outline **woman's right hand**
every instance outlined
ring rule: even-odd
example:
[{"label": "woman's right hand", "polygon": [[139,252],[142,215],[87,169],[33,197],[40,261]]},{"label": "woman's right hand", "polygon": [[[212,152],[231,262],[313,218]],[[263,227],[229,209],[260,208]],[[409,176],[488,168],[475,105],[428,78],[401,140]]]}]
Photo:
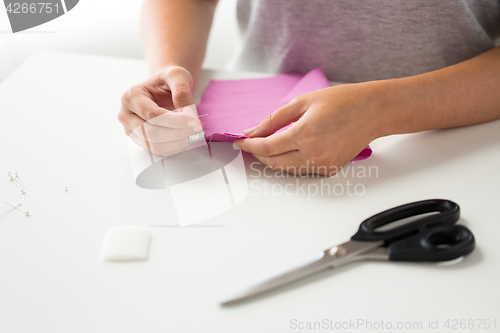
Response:
[{"label": "woman's right hand", "polygon": [[[193,80],[191,74],[184,68],[176,66],[171,66],[157,72],[145,81],[130,88],[121,96],[121,108],[118,114],[118,119],[124,127],[126,134],[136,143],[156,155],[163,156],[170,156],[187,149],[190,145],[188,137],[203,130],[203,125],[198,118],[192,94]],[[173,112],[178,109],[183,112]]]}]

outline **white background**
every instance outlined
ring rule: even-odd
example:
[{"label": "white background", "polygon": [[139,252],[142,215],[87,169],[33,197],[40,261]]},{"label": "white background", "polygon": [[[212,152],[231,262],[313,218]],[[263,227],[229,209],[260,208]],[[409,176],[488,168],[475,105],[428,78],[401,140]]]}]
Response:
[{"label": "white background", "polygon": [[[2,3],[0,7],[0,82],[37,49],[46,49],[77,52],[143,59],[140,29],[140,15],[142,4],[142,0],[81,0],[76,7],[64,15],[50,22],[23,32],[12,34],[6,11]],[[236,17],[236,0],[219,0],[209,41],[204,67],[222,69],[230,58],[237,44],[238,36]]]},{"label": "white background", "polygon": [[[0,85],[0,152],[0,176],[8,170],[20,171],[33,191],[29,196],[30,218],[16,212],[0,220],[0,333],[55,332],[148,332],[297,332],[290,327],[290,320],[311,321],[326,319],[345,321],[358,319],[426,322],[439,319],[442,326],[446,319],[497,319],[497,328],[482,332],[498,332],[500,260],[498,242],[498,214],[500,155],[499,121],[469,127],[378,139],[372,145],[375,155],[355,165],[377,165],[380,177],[363,180],[367,192],[363,197],[336,196],[260,196],[252,194],[236,208],[206,222],[211,228],[151,228],[153,237],[149,261],[121,265],[104,263],[99,257],[102,238],[107,229],[120,225],[167,225],[173,223],[173,212],[168,209],[166,192],[141,189],[133,183],[123,130],[116,119],[120,95],[124,88],[147,76],[146,65],[139,61],[39,53]],[[230,308],[219,308],[217,301],[243,288],[309,260],[319,251],[348,239],[364,218],[395,205],[434,197],[447,198],[458,202],[462,209],[462,222],[475,233],[478,248],[461,263],[450,267],[429,264],[359,263],[336,272],[327,272],[243,305]],[[9,32],[0,34],[0,80],[36,50],[42,48],[138,58],[142,57],[139,27],[140,1],[83,0],[68,14],[25,33],[11,34],[5,11],[0,9],[0,31]],[[234,18],[234,0],[222,0],[219,6],[205,66],[222,68],[230,57],[237,40]],[[0,197],[12,201],[20,200],[17,188],[4,177],[0,177]],[[62,189],[69,185],[86,205],[80,206]],[[294,179],[270,179],[273,184],[286,184]]]},{"label": "white background", "polygon": [[[15,211],[0,220],[0,333],[110,333],[187,333],[298,332],[289,324],[293,318],[303,322],[327,319],[341,322],[359,319],[400,322],[439,320],[441,330],[390,330],[396,332],[446,332],[443,326],[446,320],[496,319],[498,328],[486,330],[470,329],[455,332],[499,332],[500,271],[498,207],[500,183],[500,121],[460,128],[381,138],[371,143],[374,153],[368,160],[354,162],[354,166],[377,166],[379,173],[370,178],[345,177],[325,179],[328,184],[363,183],[367,189],[363,196],[300,193],[289,195],[257,194],[254,188],[263,189],[263,182],[283,188],[296,182],[295,178],[261,177],[248,165],[254,160],[248,155],[245,159],[250,189],[248,197],[233,209],[205,221],[196,228],[171,227],[177,219],[167,191],[142,189],[134,183],[126,138],[116,117],[121,91],[148,75],[144,61],[51,52],[38,52],[0,84],[0,177],[0,199],[20,203],[19,189],[4,176],[8,170],[19,171],[33,191],[28,194],[29,217]],[[320,251],[349,239],[363,219],[390,207],[428,198],[446,198],[458,203],[462,210],[460,223],[472,229],[477,241],[476,251],[454,266],[417,263],[365,262],[323,273],[241,305],[228,308],[218,307],[218,301],[244,288],[310,260]],[[148,262],[106,263],[99,258],[103,236],[109,228],[123,225],[151,225],[152,240]],[[301,185],[320,184],[319,178],[296,179]],[[63,190],[68,185],[84,204],[80,205]],[[233,78],[249,77],[245,72],[225,72]],[[206,82],[215,73],[204,70],[200,82]],[[8,210],[8,205],[0,201],[0,211]],[[195,96],[200,96],[203,86],[199,83]],[[72,72],[64,70],[77,63]]]}]

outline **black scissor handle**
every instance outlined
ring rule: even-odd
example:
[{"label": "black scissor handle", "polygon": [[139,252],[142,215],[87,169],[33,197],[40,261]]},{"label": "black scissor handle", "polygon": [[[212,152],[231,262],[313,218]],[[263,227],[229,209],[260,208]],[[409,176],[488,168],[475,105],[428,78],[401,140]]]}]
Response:
[{"label": "black scissor handle", "polygon": [[[403,238],[409,237],[422,231],[427,228],[444,225],[454,225],[458,220],[460,216],[460,209],[457,203],[448,200],[438,199],[431,199],[407,204],[396,207],[377,214],[363,221],[360,226],[358,232],[350,239],[361,241],[384,241],[385,245]],[[438,214],[423,217],[407,224],[385,231],[376,231],[377,228],[402,219],[432,212],[438,212]]]},{"label": "black scissor handle", "polygon": [[435,262],[451,260],[461,257],[470,253],[475,249],[475,240],[473,235],[469,229],[461,225],[449,225],[431,228],[413,236],[396,241],[392,243],[388,246],[389,254],[389,259],[395,261],[428,261]]}]

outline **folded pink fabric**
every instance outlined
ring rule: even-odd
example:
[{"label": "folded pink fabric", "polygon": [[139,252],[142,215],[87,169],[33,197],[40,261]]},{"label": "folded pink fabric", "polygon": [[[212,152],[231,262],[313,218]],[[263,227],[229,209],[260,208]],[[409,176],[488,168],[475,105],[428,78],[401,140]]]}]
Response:
[{"label": "folded pink fabric", "polygon": [[[197,108],[199,115],[207,115],[202,118],[205,128],[205,134],[208,141],[221,142],[232,142],[237,139],[248,137],[243,134],[244,130],[258,124],[268,115],[280,107],[288,103],[295,97],[331,86],[321,69],[315,69],[303,76],[298,74],[283,74],[268,78],[236,80],[212,80],[207,87]],[[368,146],[352,160],[360,160],[368,158],[373,151]]]}]

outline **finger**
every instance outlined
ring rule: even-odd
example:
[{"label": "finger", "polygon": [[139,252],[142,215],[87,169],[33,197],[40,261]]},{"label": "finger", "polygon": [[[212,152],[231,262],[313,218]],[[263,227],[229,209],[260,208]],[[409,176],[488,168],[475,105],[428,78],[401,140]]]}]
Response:
[{"label": "finger", "polygon": [[123,126],[131,131],[139,126],[143,123],[144,123],[144,120],[138,116],[127,109],[126,107],[122,106],[118,114],[118,119],[119,121]]},{"label": "finger", "polygon": [[194,100],[192,94],[191,88],[193,84],[192,76],[187,70],[181,67],[173,66],[167,71],[163,74],[161,78],[163,79],[166,86],[165,88],[171,92],[174,106],[176,109],[188,106],[194,104]]},{"label": "finger", "polygon": [[148,141],[152,143],[175,141],[187,138],[191,135],[200,132],[202,128],[186,128],[180,129],[168,128],[160,126],[153,125],[149,123],[144,121],[136,115],[130,112],[125,118],[125,122],[124,126],[131,131],[132,131],[141,138]]},{"label": "finger", "polygon": [[166,157],[171,156],[186,150],[190,145],[188,139],[184,139],[175,141],[160,143],[153,143],[145,140],[129,129],[125,129],[125,133],[137,144],[142,147],[149,152],[155,155],[160,156]]},{"label": "finger", "polygon": [[150,120],[147,122],[153,125],[171,128],[192,128],[196,132],[201,131],[201,124],[198,118],[191,114],[183,112],[178,112],[168,111],[168,112]]},{"label": "finger", "polygon": [[144,139],[140,137],[128,128],[125,128],[125,132],[133,142],[145,149],[145,150],[149,151],[149,149],[148,145]]},{"label": "finger", "polygon": [[141,84],[130,87],[123,95],[122,98],[122,106],[132,112],[136,114],[141,118],[147,121],[154,118],[167,112],[167,110],[158,106],[154,101],[148,89],[143,85]]},{"label": "finger", "polygon": [[144,137],[141,131],[141,126],[148,123],[134,113],[122,107],[119,113],[119,114],[118,118],[122,125],[130,131],[135,131],[137,135],[141,136],[143,139]]},{"label": "finger", "polygon": [[279,108],[265,118],[261,123],[254,127],[244,131],[244,134],[251,137],[260,137],[267,136],[297,120],[301,117],[303,113],[307,110],[308,104],[305,99],[294,99],[293,101]]},{"label": "finger", "polygon": [[[146,139],[151,143],[158,143],[176,141],[186,139],[190,136],[201,131],[196,131],[191,128],[181,129],[174,129],[157,126],[145,123],[143,129],[139,127],[135,132],[139,135]],[[145,138],[143,133],[145,132]]]},{"label": "finger", "polygon": [[195,127],[200,125],[198,118],[191,113],[177,112],[172,112],[166,109],[159,107],[153,100],[148,90],[142,84],[131,88],[125,93],[122,99],[122,103],[124,107],[146,121],[154,125],[172,128],[178,128]]},{"label": "finger", "polygon": [[288,152],[298,150],[298,146],[293,139],[293,133],[294,133],[291,129],[276,133],[264,138],[257,137],[253,138],[240,139],[233,142],[241,149],[248,152],[262,156],[273,156],[282,154]]}]

